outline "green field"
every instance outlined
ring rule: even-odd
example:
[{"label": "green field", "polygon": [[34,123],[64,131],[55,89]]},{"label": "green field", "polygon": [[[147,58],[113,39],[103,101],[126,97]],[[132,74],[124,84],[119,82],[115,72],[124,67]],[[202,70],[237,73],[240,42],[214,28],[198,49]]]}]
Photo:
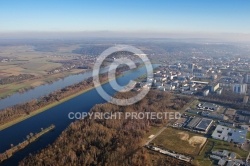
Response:
[{"label": "green field", "polygon": [[213,148],[213,142],[209,141],[207,141],[205,145],[201,151],[200,151],[199,155],[195,157],[192,163],[195,165],[200,166],[208,166],[212,165],[212,161],[210,160],[209,155]]},{"label": "green field", "polygon": [[249,152],[245,151],[240,148],[235,146],[235,145],[228,142],[217,140],[209,138],[204,148],[203,148],[198,156],[196,156],[192,164],[205,166],[209,166],[213,163],[212,162],[209,158],[209,156],[213,150],[227,150],[233,152],[234,152],[237,154],[237,158],[241,159],[245,159],[247,156]]},{"label": "green field", "polygon": [[198,155],[203,145],[206,141],[206,138],[200,135],[192,133],[185,131],[179,130],[172,128],[167,128],[157,137],[151,142],[155,144],[156,145],[161,146],[169,150],[170,150],[183,154],[194,156]]},{"label": "green field", "polygon": [[18,92],[22,89],[28,88],[27,89],[31,88],[30,84],[26,83],[16,84],[18,83],[11,83],[13,84],[4,85],[0,85],[0,98],[3,98],[11,94]]},{"label": "green field", "polygon": [[250,139],[250,132],[248,132],[247,135],[247,139]]},{"label": "green field", "polygon": [[240,158],[246,158],[249,152],[245,151],[240,148],[235,146],[234,144],[227,142],[218,140],[210,139],[210,141],[214,142],[214,145],[213,150],[226,150],[231,151],[237,153],[237,157]]}]

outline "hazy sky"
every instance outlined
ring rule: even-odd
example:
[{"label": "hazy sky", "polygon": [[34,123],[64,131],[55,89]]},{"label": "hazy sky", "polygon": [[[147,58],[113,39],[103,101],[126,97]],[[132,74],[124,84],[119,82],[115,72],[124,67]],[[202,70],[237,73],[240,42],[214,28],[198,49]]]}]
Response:
[{"label": "hazy sky", "polygon": [[150,32],[163,32],[184,33],[188,32],[233,33],[250,33],[250,1],[246,0],[66,0],[0,0],[0,32],[45,31],[75,31],[105,31]]}]

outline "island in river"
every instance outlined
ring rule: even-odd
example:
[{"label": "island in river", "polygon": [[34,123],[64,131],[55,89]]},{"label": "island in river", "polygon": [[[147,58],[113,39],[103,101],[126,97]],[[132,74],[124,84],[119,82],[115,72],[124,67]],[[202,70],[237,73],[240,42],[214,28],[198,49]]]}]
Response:
[{"label": "island in river", "polygon": [[43,135],[52,130],[55,128],[55,124],[54,126],[53,124],[48,127],[44,129],[42,128],[40,132],[35,134],[31,133],[28,136],[27,134],[27,139],[24,141],[15,146],[11,145],[11,148],[7,150],[3,153],[0,153],[0,163],[12,157],[14,153],[15,153],[23,149],[30,144],[35,141]]}]

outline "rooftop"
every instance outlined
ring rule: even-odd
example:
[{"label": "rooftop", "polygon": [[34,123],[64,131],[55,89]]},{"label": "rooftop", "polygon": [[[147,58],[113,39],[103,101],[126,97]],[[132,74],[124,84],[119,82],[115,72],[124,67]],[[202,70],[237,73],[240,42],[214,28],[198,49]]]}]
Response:
[{"label": "rooftop", "polygon": [[246,139],[246,136],[248,131],[245,129],[236,129],[220,125],[217,125],[217,126],[212,135],[213,138],[226,141],[231,142],[231,141],[236,143],[241,144],[245,143]]},{"label": "rooftop", "polygon": [[196,127],[198,129],[207,130],[210,126],[212,124],[213,120],[205,118],[202,118],[202,119]]},{"label": "rooftop", "polygon": [[194,127],[200,122],[201,118],[197,117],[193,118],[188,124],[187,127],[192,128]]},{"label": "rooftop", "polygon": [[213,108],[215,110],[217,110],[219,106],[213,103],[209,103],[205,102],[203,104],[202,102],[202,107]]}]

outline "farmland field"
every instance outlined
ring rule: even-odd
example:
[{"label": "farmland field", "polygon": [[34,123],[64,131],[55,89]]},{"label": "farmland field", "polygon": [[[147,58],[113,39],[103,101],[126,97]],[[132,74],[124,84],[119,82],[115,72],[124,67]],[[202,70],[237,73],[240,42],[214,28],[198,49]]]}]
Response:
[{"label": "farmland field", "polygon": [[59,73],[48,75],[48,71],[55,69],[62,66],[62,64],[53,62],[52,61],[68,60],[72,60],[76,54],[72,53],[72,50],[78,46],[75,45],[68,47],[63,46],[55,51],[47,52],[37,51],[33,46],[21,45],[19,46],[0,46],[0,57],[11,59],[5,62],[0,62],[0,79],[11,76],[16,76],[22,74],[29,74],[35,76],[34,78],[19,81],[7,84],[0,85],[0,98],[3,98],[7,96],[17,92],[21,92],[34,87],[44,84],[48,82],[54,81],[72,74],[76,74],[85,71],[82,69],[74,69],[67,71]]}]

